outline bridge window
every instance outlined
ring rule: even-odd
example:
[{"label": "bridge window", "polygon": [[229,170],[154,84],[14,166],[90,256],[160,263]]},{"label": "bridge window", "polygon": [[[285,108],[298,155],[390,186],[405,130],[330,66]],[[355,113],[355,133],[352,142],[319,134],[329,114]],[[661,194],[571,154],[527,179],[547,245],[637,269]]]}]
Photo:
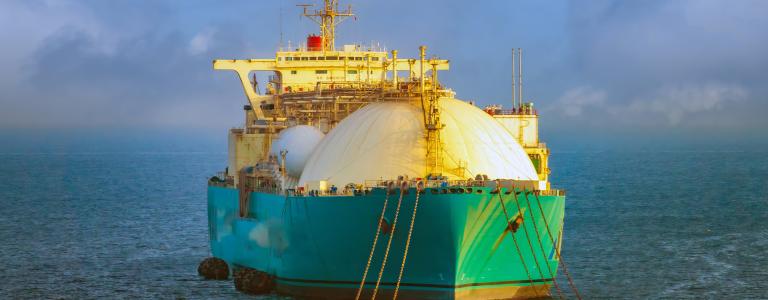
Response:
[{"label": "bridge window", "polygon": [[300,60],[304,61],[308,60],[308,57],[301,57]]},{"label": "bridge window", "polygon": [[378,61],[379,59],[379,57],[372,57],[373,62],[374,61]]},{"label": "bridge window", "polygon": [[293,57],[286,57],[285,60],[288,61],[292,61],[293,59]]},{"label": "bridge window", "polygon": [[296,73],[297,75],[297,71],[295,70],[291,70],[291,74],[295,75]]},{"label": "bridge window", "polygon": [[325,57],[317,57],[317,60],[325,60]]},{"label": "bridge window", "polygon": [[316,70],[315,73],[318,74],[326,74],[329,72],[326,70]]},{"label": "bridge window", "polygon": [[316,58],[318,57],[309,57],[309,60],[313,61],[318,59]]},{"label": "bridge window", "polygon": [[328,60],[336,60],[339,58],[335,56],[329,56],[325,59]]},{"label": "bridge window", "polygon": [[356,70],[349,70],[348,69],[347,74],[356,74],[359,72]]}]

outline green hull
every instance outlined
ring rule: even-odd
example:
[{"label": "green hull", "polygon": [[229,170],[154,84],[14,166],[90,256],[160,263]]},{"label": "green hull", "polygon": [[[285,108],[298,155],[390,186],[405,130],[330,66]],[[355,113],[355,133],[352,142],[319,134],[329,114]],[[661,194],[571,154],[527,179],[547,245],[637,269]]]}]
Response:
[{"label": "green hull", "polygon": [[[557,248],[560,244],[565,196],[538,196],[521,194],[509,193],[503,188],[501,195],[510,219],[515,220],[522,211],[523,223],[512,233],[498,195],[491,193],[491,189],[473,187],[471,193],[443,193],[442,189],[427,189],[420,197],[411,241],[398,296],[405,297],[452,299],[534,297],[547,295],[558,266]],[[278,292],[297,296],[321,298],[354,298],[368,260],[386,194],[385,189],[373,189],[369,194],[358,196],[288,196],[256,192],[251,194],[246,218],[239,217],[239,193],[237,189],[211,186],[208,190],[208,206],[212,255],[223,259],[235,267],[248,267],[275,275]],[[403,198],[386,265],[383,272],[378,296],[391,297],[400,269],[417,192],[412,188]],[[380,234],[367,278],[365,293],[369,296],[376,283],[390,234]],[[389,197],[385,218],[391,223],[394,218],[399,192]]]}]

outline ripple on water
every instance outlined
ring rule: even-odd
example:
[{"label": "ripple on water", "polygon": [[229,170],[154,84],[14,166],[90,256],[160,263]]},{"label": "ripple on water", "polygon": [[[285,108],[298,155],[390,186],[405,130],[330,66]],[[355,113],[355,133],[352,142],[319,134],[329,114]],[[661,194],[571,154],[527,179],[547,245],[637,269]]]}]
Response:
[{"label": "ripple on water", "polygon": [[[210,253],[208,249],[205,178],[224,167],[226,153],[122,153],[89,155],[68,154],[0,156],[0,267],[0,298],[62,298],[66,299],[99,298],[154,298],[255,299],[235,292],[231,281],[204,281],[196,275],[197,264]],[[563,256],[584,298],[760,298],[765,296],[765,284],[768,274],[768,228],[764,225],[768,217],[768,164],[765,153],[662,153],[660,152],[553,153],[552,161],[554,185],[568,190]],[[564,277],[560,276],[561,287],[567,287]],[[260,299],[282,299],[273,295]]]}]

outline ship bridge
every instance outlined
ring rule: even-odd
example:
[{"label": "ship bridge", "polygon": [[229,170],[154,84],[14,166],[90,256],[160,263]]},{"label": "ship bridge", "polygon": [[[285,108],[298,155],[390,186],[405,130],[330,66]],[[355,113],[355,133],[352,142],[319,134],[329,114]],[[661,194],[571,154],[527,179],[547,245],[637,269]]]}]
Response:
[{"label": "ship bridge", "polygon": [[[319,122],[328,122],[331,126],[363,105],[371,102],[392,100],[419,99],[421,80],[425,83],[427,90],[439,86],[433,73],[450,68],[448,60],[433,58],[410,59],[398,58],[396,49],[390,52],[362,49],[357,45],[345,45],[341,50],[321,51],[311,51],[304,47],[289,51],[278,51],[273,59],[236,59],[232,60],[218,59],[213,61],[214,68],[218,70],[231,70],[237,73],[250,104],[248,125],[272,125],[281,126],[286,120],[295,120],[296,124],[318,125]],[[267,84],[265,95],[260,95],[255,81],[248,77],[252,71],[273,71]],[[397,73],[408,73],[406,77],[399,77]],[[448,96],[449,90],[442,93]],[[324,132],[330,129],[322,128]]]},{"label": "ship bridge", "polygon": [[[376,95],[391,94],[409,94],[416,97],[417,90],[406,83],[419,81],[426,75],[425,81],[431,81],[431,73],[449,69],[449,61],[435,58],[427,59],[419,59],[397,58],[397,51],[386,52],[370,48],[364,49],[359,45],[344,45],[341,49],[315,50],[307,46],[303,45],[289,51],[277,51],[274,58],[266,59],[218,59],[213,61],[214,69],[235,71],[239,76],[242,86],[254,112],[255,120],[279,119],[297,117],[300,123],[312,123],[312,120],[296,116],[285,105],[297,104],[294,100],[323,94],[327,97],[339,94],[343,98],[348,90],[353,89],[359,91],[361,96],[365,96],[366,92],[377,91]],[[266,90],[266,95],[260,95],[249,75],[252,71],[272,71]],[[366,97],[356,97],[355,102],[371,102],[376,100]],[[304,111],[321,110],[321,108],[303,107]],[[406,73],[405,78],[399,78],[398,73]]]}]

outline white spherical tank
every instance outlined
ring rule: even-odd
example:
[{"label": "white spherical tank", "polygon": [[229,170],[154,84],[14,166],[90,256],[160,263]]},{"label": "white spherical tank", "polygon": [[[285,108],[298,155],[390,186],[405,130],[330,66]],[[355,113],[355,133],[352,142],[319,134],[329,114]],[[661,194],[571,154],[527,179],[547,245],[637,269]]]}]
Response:
[{"label": "white spherical tank", "polygon": [[315,148],[320,142],[323,139],[324,135],[320,130],[315,127],[307,125],[297,125],[285,129],[280,132],[278,138],[273,140],[270,150],[270,154],[275,155],[280,159],[280,150],[288,150],[285,160],[286,170],[287,174],[294,177],[300,177],[307,161]]},{"label": "white spherical tank", "polygon": [[[394,179],[403,174],[413,178],[426,176],[426,131],[423,121],[423,113],[421,107],[406,103],[384,102],[370,104],[353,113],[337,125],[317,146],[307,162],[299,182],[300,186],[312,181],[326,180],[330,184],[341,186],[351,183],[362,183],[366,180]],[[443,174],[452,179],[464,179],[473,177],[478,174],[484,174],[493,179],[507,179],[538,180],[537,174],[528,156],[512,135],[501,124],[479,108],[462,101],[444,97],[441,101],[441,122],[445,125],[441,132],[443,156]]]}]

